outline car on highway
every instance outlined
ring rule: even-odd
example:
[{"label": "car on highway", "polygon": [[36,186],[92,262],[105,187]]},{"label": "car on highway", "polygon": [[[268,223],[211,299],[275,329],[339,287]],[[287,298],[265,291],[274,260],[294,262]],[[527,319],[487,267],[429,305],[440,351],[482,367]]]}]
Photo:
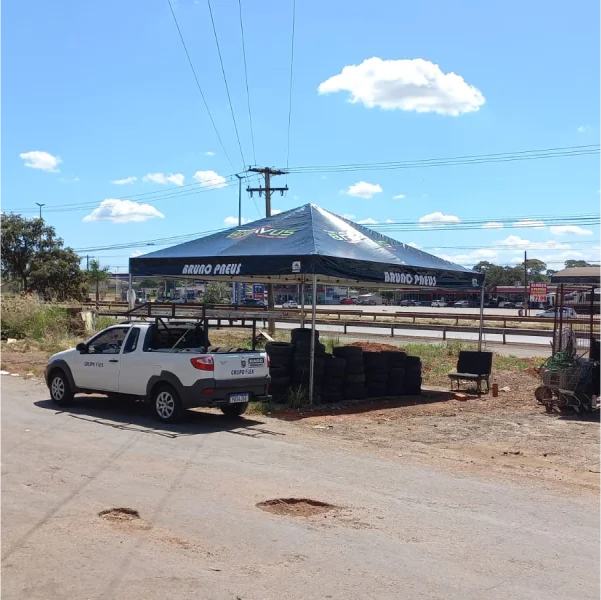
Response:
[{"label": "car on highway", "polygon": [[262,300],[255,298],[244,298],[240,303],[240,305],[250,307],[265,307],[266,303]]},{"label": "car on highway", "polygon": [[447,307],[448,305],[448,303],[446,301],[442,300],[435,300],[433,301],[432,301],[430,306],[433,307]]},{"label": "car on highway", "polygon": [[403,306],[407,307],[412,306],[420,306],[420,302],[415,300],[407,299],[400,301],[399,306]]},{"label": "car on highway", "polygon": [[355,299],[350,298],[344,298],[341,300],[341,304],[344,305],[354,305],[358,303],[354,300]]},{"label": "car on highway", "polygon": [[553,308],[537,314],[536,317],[543,318],[553,318],[557,315],[558,319],[561,316],[562,319],[574,319],[578,317],[578,315],[575,310],[571,307],[564,307],[561,309],[558,307]]},{"label": "car on highway", "polygon": [[53,402],[60,406],[71,404],[76,393],[105,394],[116,399],[130,399],[141,400],[149,404],[154,414],[160,421],[169,423],[178,421],[186,408],[201,407],[217,407],[227,416],[241,416],[251,400],[267,400],[270,381],[268,354],[263,351],[224,351],[203,346],[208,340],[202,327],[198,324],[181,323],[157,324],[138,321],[108,327],[77,347],[52,355],[46,368],[45,379]]},{"label": "car on highway", "polygon": [[462,300],[455,302],[453,305],[453,307],[460,308],[469,308],[470,306],[470,302],[466,300]]},{"label": "car on highway", "polygon": [[502,301],[498,303],[498,308],[502,308],[511,309],[515,308],[515,303],[510,301]]},{"label": "car on highway", "polygon": [[293,300],[288,300],[282,304],[282,308],[298,308],[299,306],[297,301]]}]

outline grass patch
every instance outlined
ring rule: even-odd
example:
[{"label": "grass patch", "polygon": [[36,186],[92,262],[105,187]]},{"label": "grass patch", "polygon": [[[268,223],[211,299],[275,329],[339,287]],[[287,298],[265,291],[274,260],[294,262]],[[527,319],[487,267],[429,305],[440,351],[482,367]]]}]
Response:
[{"label": "grass patch", "polygon": [[[425,384],[436,385],[448,383],[447,373],[456,369],[459,352],[463,350],[473,351],[477,350],[477,345],[458,342],[448,342],[441,344],[410,343],[403,346],[409,355],[418,356],[422,359],[422,374]],[[545,360],[541,358],[527,358],[496,354],[495,352],[493,360],[493,371],[524,371],[534,366],[539,366]]]},{"label": "grass patch", "polygon": [[18,339],[42,340],[63,338],[67,335],[69,327],[69,319],[66,307],[57,304],[43,303],[31,296],[4,296],[2,300],[2,307],[0,321],[3,339],[11,338]]},{"label": "grass patch", "polygon": [[334,348],[340,346],[345,345],[341,341],[339,336],[337,335],[330,337],[323,337],[319,340],[325,345],[327,353],[332,354]]}]

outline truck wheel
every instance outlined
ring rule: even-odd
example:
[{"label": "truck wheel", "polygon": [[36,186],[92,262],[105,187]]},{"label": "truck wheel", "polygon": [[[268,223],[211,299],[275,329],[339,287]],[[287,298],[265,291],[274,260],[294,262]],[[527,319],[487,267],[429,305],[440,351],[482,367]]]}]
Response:
[{"label": "truck wheel", "polygon": [[160,385],[153,391],[152,398],[152,407],[157,418],[161,421],[167,423],[175,423],[181,419],[183,408],[181,400],[173,387],[169,385]]},{"label": "truck wheel", "polygon": [[49,388],[52,400],[57,405],[62,406],[70,404],[73,400],[74,395],[68,380],[62,370],[56,370],[51,375],[49,379]]},{"label": "truck wheel", "polygon": [[221,406],[220,408],[223,414],[227,417],[236,417],[240,416],[245,413],[248,407],[248,403],[235,403],[237,404],[227,405]]}]

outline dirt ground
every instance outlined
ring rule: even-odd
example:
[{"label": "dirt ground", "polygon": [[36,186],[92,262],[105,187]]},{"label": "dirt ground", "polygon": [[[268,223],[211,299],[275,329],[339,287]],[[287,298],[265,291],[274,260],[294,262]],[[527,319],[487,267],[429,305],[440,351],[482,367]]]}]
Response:
[{"label": "dirt ground", "polygon": [[[274,409],[265,418],[287,422],[291,434],[314,439],[321,444],[351,447],[365,452],[378,453],[407,462],[426,463],[442,470],[472,473],[485,478],[502,478],[527,481],[577,494],[598,493],[600,489],[599,410],[591,415],[578,416],[548,415],[534,397],[534,390],[540,383],[533,367],[535,359],[496,359],[499,369],[508,364],[512,370],[495,370],[495,376],[501,390],[497,399],[488,394],[478,397],[470,395],[460,401],[450,392],[445,380],[449,359],[438,354],[436,364],[443,363],[445,374],[425,365],[425,391],[421,397],[365,401],[300,412]],[[3,344],[2,368],[22,376],[42,378],[49,352],[39,350],[15,351]]]},{"label": "dirt ground", "polygon": [[299,413],[288,412],[274,413],[274,417],[294,422],[305,435],[328,439],[334,444],[359,448],[411,462],[426,463],[444,470],[470,472],[486,478],[503,478],[528,481],[578,494],[598,493],[600,488],[599,412],[581,416],[548,415],[534,397],[534,389],[540,384],[537,377],[527,372],[499,371],[496,375],[501,388],[508,387],[510,391],[502,391],[496,399],[490,393],[479,397],[471,395],[465,400],[458,400],[449,392],[440,388],[426,390],[421,398],[377,401],[342,407],[337,410]]}]

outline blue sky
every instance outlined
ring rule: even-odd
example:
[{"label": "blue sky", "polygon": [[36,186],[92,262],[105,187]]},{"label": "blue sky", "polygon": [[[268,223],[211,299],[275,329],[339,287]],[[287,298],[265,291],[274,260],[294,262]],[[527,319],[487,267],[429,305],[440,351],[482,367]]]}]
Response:
[{"label": "blue sky", "polygon": [[[173,5],[208,104],[232,164],[221,147],[193,79],[166,0],[107,1],[100,3],[31,0],[3,5],[2,210],[36,214],[35,202],[45,203],[44,216],[70,246],[77,249],[219,229],[238,212],[236,185],[196,192],[207,178],[217,185],[243,168],[205,0],[173,0]],[[599,143],[599,3],[430,1],[415,3],[381,0],[368,4],[354,0],[297,0],[290,166],[402,161]],[[416,225],[415,231],[389,232],[392,236],[470,266],[481,260],[513,263],[527,250],[558,268],[565,258],[599,258],[599,225],[564,228],[561,220],[535,228],[510,228],[511,217],[599,214],[599,156],[417,169],[289,174],[289,194],[272,202],[281,211],[310,201],[357,220],[418,222],[420,218],[445,220],[450,225],[470,219],[505,223],[504,228],[438,231]],[[259,165],[286,167],[292,0],[242,0],[256,159]],[[254,163],[249,127],[237,0],[211,1],[246,165]],[[123,271],[132,250],[92,252],[105,264]],[[243,217],[256,220],[260,214],[245,193]],[[414,79],[417,73],[430,78],[427,96]],[[136,177],[132,183],[110,183]]]}]

